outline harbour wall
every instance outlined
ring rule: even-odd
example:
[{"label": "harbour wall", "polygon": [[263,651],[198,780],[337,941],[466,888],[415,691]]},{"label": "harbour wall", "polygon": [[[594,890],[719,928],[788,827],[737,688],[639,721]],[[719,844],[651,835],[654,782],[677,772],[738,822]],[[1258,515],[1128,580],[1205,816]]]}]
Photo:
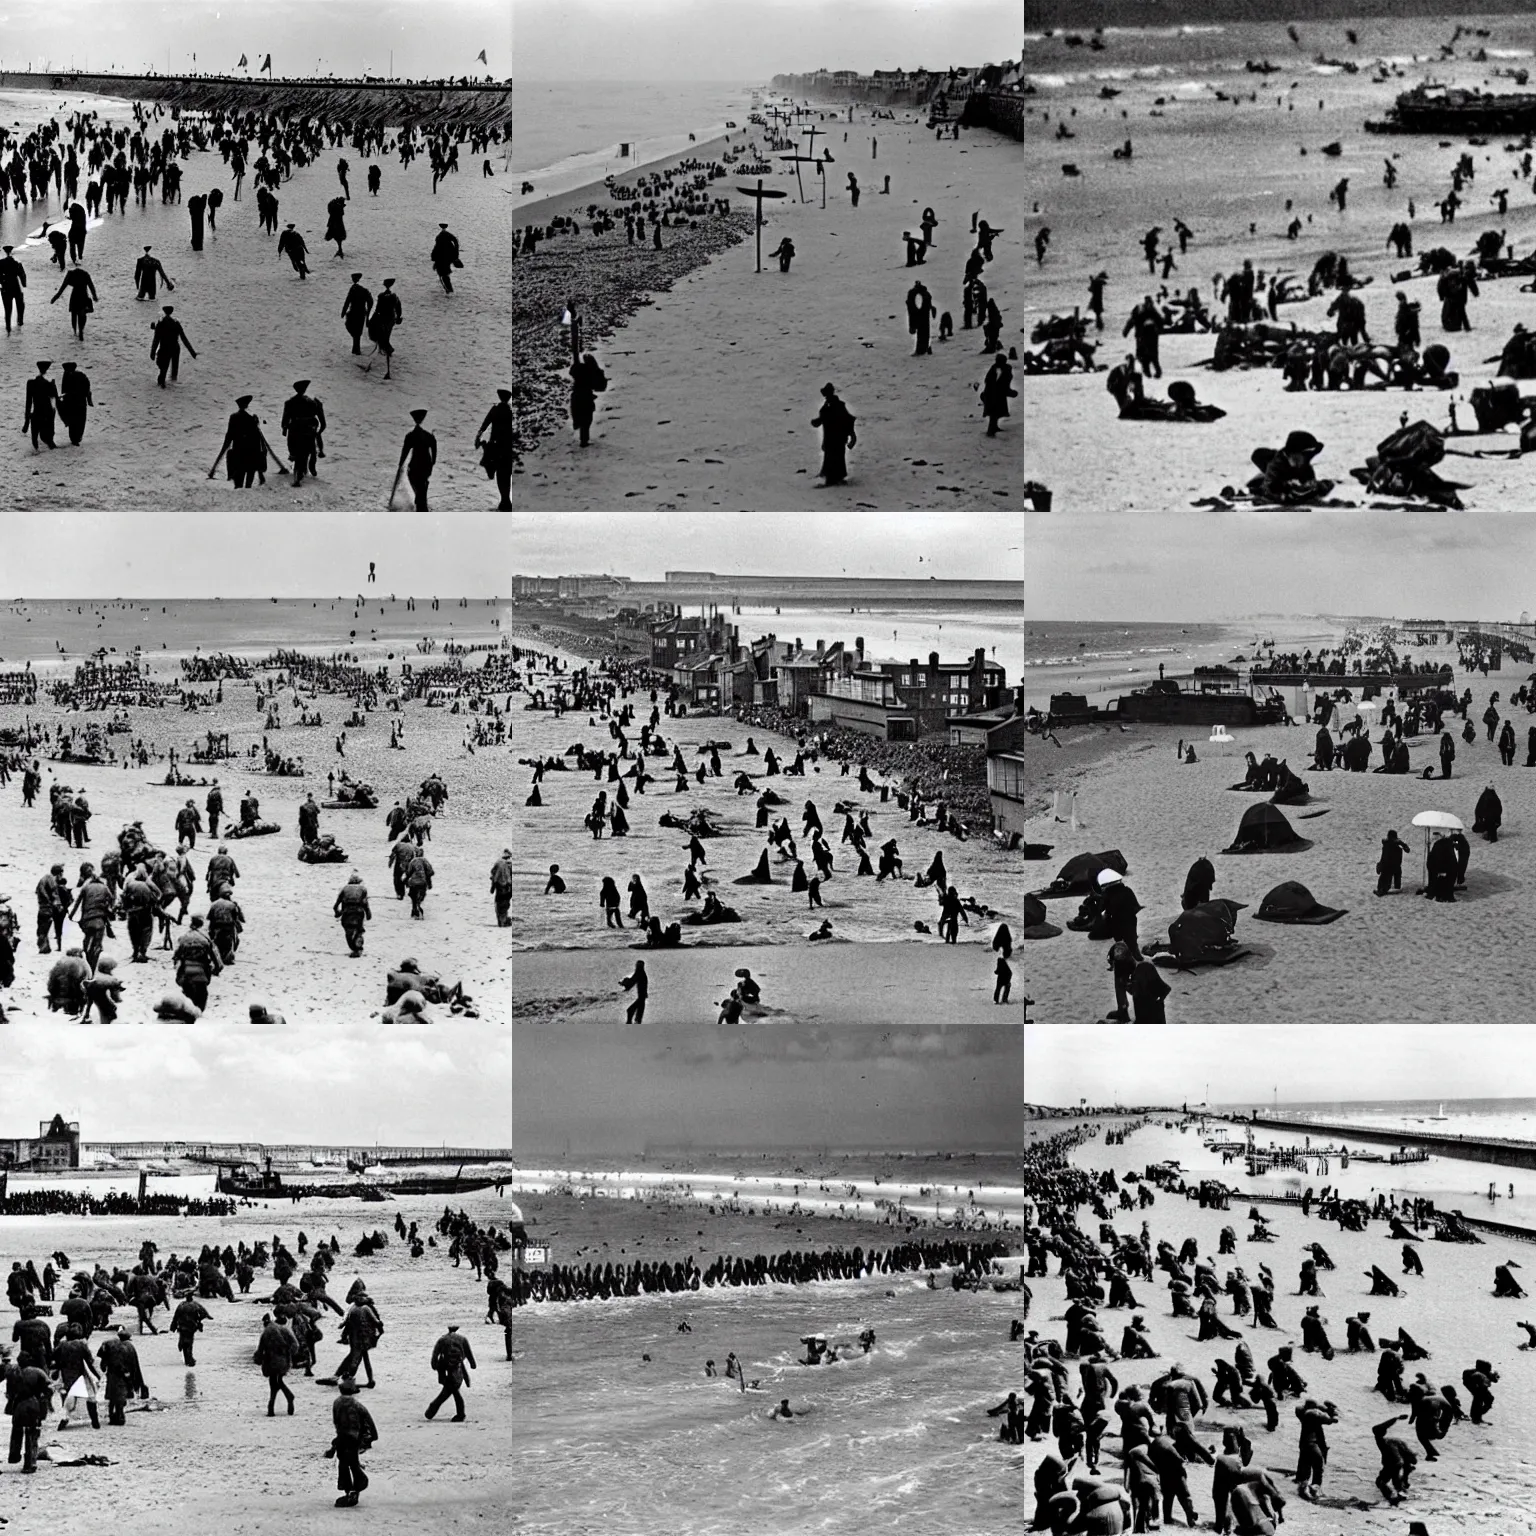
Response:
[{"label": "harbour wall", "polygon": [[1526,1169],[1536,1169],[1536,1144],[1403,1129],[1386,1129],[1316,1121],[1283,1119],[1268,1115],[1251,1119],[1231,1117],[1232,1123],[1258,1131],[1266,1129],[1298,1132],[1318,1138],[1333,1138],[1393,1146],[1416,1146],[1441,1156]]}]

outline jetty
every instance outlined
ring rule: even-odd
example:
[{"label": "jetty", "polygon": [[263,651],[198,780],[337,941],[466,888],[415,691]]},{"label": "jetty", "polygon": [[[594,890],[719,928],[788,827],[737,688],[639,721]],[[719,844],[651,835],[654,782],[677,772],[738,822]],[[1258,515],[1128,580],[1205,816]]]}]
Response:
[{"label": "jetty", "polygon": [[261,79],[239,76],[0,71],[0,88],[15,91],[93,95],[160,103],[176,111],[275,114],[289,118],[343,119],[362,127],[435,129],[440,128],[510,132],[512,121],[512,86],[510,81],[398,81],[369,77],[356,79],[294,78]]},{"label": "jetty", "polygon": [[1452,1158],[1536,1170],[1536,1142],[1496,1138],[1483,1138],[1440,1132],[1423,1132],[1416,1129],[1368,1127],[1342,1123],[1283,1118],[1255,1113],[1251,1118],[1229,1117],[1234,1123],[1258,1129],[1291,1131],[1317,1137],[1329,1137],[1386,1145],[1396,1148],[1421,1148],[1429,1153]]}]

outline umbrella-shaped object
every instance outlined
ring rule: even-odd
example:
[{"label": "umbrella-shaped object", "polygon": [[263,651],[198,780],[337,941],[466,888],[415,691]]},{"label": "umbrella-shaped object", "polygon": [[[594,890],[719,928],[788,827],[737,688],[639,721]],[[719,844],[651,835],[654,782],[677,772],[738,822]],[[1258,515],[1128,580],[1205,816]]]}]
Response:
[{"label": "umbrella-shaped object", "polygon": [[1428,883],[1427,863],[1430,846],[1436,833],[1445,833],[1464,830],[1464,825],[1460,818],[1448,812],[1430,810],[1417,813],[1412,820],[1412,825],[1425,829],[1425,882]]}]

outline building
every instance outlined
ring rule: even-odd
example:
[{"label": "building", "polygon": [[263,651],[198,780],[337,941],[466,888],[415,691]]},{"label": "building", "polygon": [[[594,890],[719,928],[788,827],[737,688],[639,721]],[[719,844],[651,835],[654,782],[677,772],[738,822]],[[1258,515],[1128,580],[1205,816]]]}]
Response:
[{"label": "building", "polygon": [[975,714],[1000,707],[1008,700],[1005,669],[996,663],[987,661],[984,650],[980,648],[965,662],[941,662],[938,652],[931,652],[925,666],[915,657],[906,662],[880,662],[878,668],[890,677],[902,709],[914,717],[919,735],[945,730],[949,718]]},{"label": "building", "polygon": [[950,718],[946,722],[949,745],[990,747],[998,727],[1016,718],[1015,704],[1011,700],[996,708]]},{"label": "building", "polygon": [[716,610],[710,614],[688,615],[677,612],[651,625],[649,631],[651,666],[658,670],[675,671],[679,663],[726,650],[733,632],[723,616]]},{"label": "building", "polygon": [[810,701],[811,720],[889,740],[914,740],[918,732],[915,716],[905,710],[897,696],[892,678],[873,663],[864,665],[860,664],[844,675],[827,679],[822,688]]},{"label": "building", "polygon": [[[989,751],[986,764],[990,807],[995,831],[1007,838],[1022,838],[1028,812],[1025,802],[1025,762],[1021,743],[1017,750]],[[1021,716],[1018,723],[1022,733],[1023,721]]]},{"label": "building", "polygon": [[600,574],[585,574],[547,577],[514,574],[512,578],[512,595],[514,600],[563,599],[584,599],[619,596],[629,586],[629,578]]},{"label": "building", "polygon": [[80,1167],[80,1131],[78,1122],[66,1122],[56,1113],[51,1121],[40,1122],[38,1137],[0,1138],[0,1170],[35,1170],[47,1171]]}]

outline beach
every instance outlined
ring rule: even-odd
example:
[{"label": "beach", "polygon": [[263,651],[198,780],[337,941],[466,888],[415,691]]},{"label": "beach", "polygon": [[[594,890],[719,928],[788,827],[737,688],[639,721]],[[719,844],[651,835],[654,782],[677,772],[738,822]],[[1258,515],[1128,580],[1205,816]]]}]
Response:
[{"label": "beach", "polygon": [[[988,1536],[1016,1530],[1027,1506],[1014,1452],[998,1444],[985,1413],[1008,1387],[1007,1329],[1021,1298],[1015,1293],[951,1289],[941,1271],[936,1291],[919,1272],[795,1285],[716,1289],[588,1303],[537,1303],[518,1311],[521,1450],[546,1474],[527,1489],[515,1528],[535,1536],[620,1529],[643,1536],[672,1528],[672,1501],[687,1501],[689,1530],[723,1536],[749,1523],[764,1529],[853,1532],[875,1519],[930,1519]],[[518,1195],[532,1241],[555,1243],[562,1262],[616,1262],[637,1255],[657,1261],[794,1248],[892,1245],[898,1230],[881,1222],[778,1215],[565,1193]],[[978,1170],[976,1159],[861,1155],[840,1159],[802,1154],[814,1177],[954,1178],[957,1169]],[[796,1363],[800,1335],[820,1331],[845,1352],[841,1362],[812,1371]],[[703,1373],[706,1358],[721,1366],[732,1350],[743,1360],[750,1390]],[[798,1416],[773,1422],[767,1414],[786,1393]],[[861,1354],[855,1338],[867,1326],[877,1334],[872,1352]],[[946,1235],[932,1226],[916,1230],[916,1238]]]},{"label": "beach", "polygon": [[[251,176],[236,202],[232,174],[217,150],[195,151],[182,163],[184,198],[220,187],[226,200],[201,252],[190,250],[186,201],[162,204],[158,189],[88,232],[83,262],[99,293],[83,344],[72,337],[64,303],[49,304],[61,276],[44,243],[26,245],[28,231],[66,217],[59,197],[0,213],[0,240],[14,245],[28,275],[26,324],[0,342],[0,393],[21,421],[24,384],[40,359],[52,359],[55,381],[69,358],[89,376],[94,403],[81,445],[38,450],[16,429],[0,451],[6,478],[0,499],[8,509],[123,509],[146,504],[177,511],[304,509],[384,510],[413,408],[425,408],[439,447],[430,503],[434,510],[494,509],[497,491],[482,470],[472,442],[498,387],[509,387],[510,330],[505,295],[513,186],[498,143],[473,156],[466,138],[456,173],[436,189],[424,154],[402,169],[398,154],[361,155],[345,139],[277,188],[280,225],[293,221],[308,245],[310,276],[302,282],[259,226]],[[225,477],[208,478],[238,396],[246,393],[282,463],[289,462],[278,429],[284,403],[301,377],[324,406],[328,425],[318,476],[297,489],[279,473],[239,494]],[[376,296],[389,276],[404,306],[390,383],[368,342],[355,360],[339,311],[354,270]],[[165,296],[199,356],[182,356],[179,381],[159,390],[150,350],[150,321],[160,318],[160,304],[135,299],[134,264],[148,244],[176,286]],[[94,106],[114,125],[131,125],[131,105],[49,94],[31,100],[33,122]],[[452,296],[442,290],[428,260],[439,222],[448,222],[463,252]],[[324,242],[328,201],[340,193],[335,161],[352,162],[343,257]],[[383,184],[377,199],[367,195],[368,160],[380,163]],[[26,96],[7,95],[18,117]],[[156,135],[171,119],[150,115]]]},{"label": "beach", "polygon": [[[31,932],[36,881],[56,861],[64,861],[72,887],[79,863],[115,848],[118,830],[137,819],[161,846],[175,847],[174,816],[191,797],[202,818],[212,778],[221,778],[227,825],[247,791],[259,796],[262,816],[281,825],[280,835],[229,843],[240,870],[238,893],[246,923],[236,963],[213,986],[211,1004],[196,1032],[249,1031],[248,1003],[259,1000],[288,1020],[291,1050],[315,1049],[341,1028],[360,1041],[376,1029],[385,1001],[384,970],[411,955],[427,970],[458,977],[480,1013],[477,1021],[431,1009],[444,1028],[468,1028],[487,1052],[505,1051],[511,960],[487,891],[488,872],[505,843],[506,750],[466,748],[466,717],[415,700],[404,705],[405,750],[388,749],[391,716],[377,711],[349,734],[344,758],[333,747],[351,705],[345,695],[319,693],[315,705],[325,725],[300,728],[290,688],[277,696],[284,729],[266,732],[254,693],[277,674],[253,667],[250,680],[225,679],[223,703],[203,702],[196,712],[133,706],[120,711],[130,729],[105,738],[119,754],[140,739],[155,756],[148,766],[43,762],[39,804],[26,812],[14,777],[0,850],[0,883],[26,929],[14,986],[3,995],[7,1012],[17,1025],[63,1027],[65,1016],[47,1011],[48,958],[38,955]],[[179,677],[182,658],[229,651],[256,663],[282,647],[329,656],[346,647],[367,666],[433,665],[442,657],[414,649],[422,635],[494,647],[496,605],[408,610],[404,600],[374,603],[381,637],[353,643],[348,636],[358,623],[352,603],[13,604],[0,612],[0,652],[7,672],[31,663],[41,681],[68,680],[86,646],[109,645],[122,657],[143,643],[152,678],[164,682]],[[391,805],[435,770],[446,777],[452,797],[432,832],[433,891],[423,921],[411,923],[391,887],[384,819]],[[332,798],[326,774],[339,767],[376,786],[380,805],[373,811],[321,812],[321,822],[350,856],[344,864],[310,865],[297,861],[297,808],[309,790],[318,801]],[[148,965],[133,965],[122,923],[105,946],[126,986],[122,1023],[154,1022],[153,1007],[173,984],[169,954],[152,947]],[[331,907],[354,867],[371,890],[375,918],[361,962],[349,956]],[[71,852],[49,829],[47,787],[56,781],[87,792],[93,812],[90,846]],[[0,729],[106,722],[106,716],[71,713],[39,694],[37,704],[0,704]],[[234,760],[183,766],[193,785],[165,787],[169,749],[185,755],[210,732],[227,733]],[[279,752],[307,759],[304,778],[270,777],[244,755],[265,736]],[[192,854],[200,881],[191,908],[207,911],[200,873],[220,840],[202,833]],[[79,944],[81,931],[69,921],[64,943]],[[212,1039],[193,1048],[195,1054],[223,1048]],[[54,646],[66,643],[73,657],[58,662]],[[483,652],[463,659],[471,675]],[[213,683],[187,685],[211,695]]]},{"label": "beach", "polygon": [[[277,1230],[291,1248],[300,1227],[316,1242],[335,1233],[343,1245],[330,1287],[340,1301],[355,1276],[362,1276],[386,1326],[374,1360],[379,1387],[362,1395],[379,1428],[379,1446],[369,1458],[369,1527],[391,1533],[484,1530],[520,1495],[504,1451],[513,1423],[514,1367],[505,1361],[502,1330],[485,1322],[485,1293],[470,1267],[453,1267],[441,1242],[416,1260],[397,1239],[377,1255],[357,1259],[351,1247],[364,1232],[391,1228],[396,1213],[430,1231],[445,1202],[415,1195],[381,1205],[342,1200],[256,1202],[227,1217],[0,1216],[0,1236],[7,1258],[43,1259],[62,1246],[75,1268],[132,1266],[145,1239],[156,1242],[162,1258],[202,1247],[269,1241]],[[81,1413],[66,1433],[45,1423],[41,1440],[51,1462],[99,1454],[109,1464],[68,1469],[43,1463],[41,1476],[24,1478],[16,1465],[0,1466],[5,1508],[14,1526],[76,1531],[107,1526],[139,1536],[216,1525],[240,1536],[257,1536],[299,1520],[309,1532],[340,1531],[353,1516],[332,1508],[336,1462],[325,1460],[335,1389],[318,1385],[345,1352],[335,1333],[340,1320],[327,1311],[314,1379],[290,1378],[298,1411],[269,1422],[264,1413],[266,1384],[251,1358],[275,1283],[270,1268],[259,1272],[249,1296],[204,1302],[212,1315],[197,1338],[195,1370],[184,1366],[163,1311],[155,1314],[160,1336],[137,1335],[132,1308],[119,1309],[112,1322],[128,1324],[150,1391],[147,1412],[129,1412],[125,1428],[92,1430]],[[426,1423],[421,1412],[436,1390],[430,1352],[448,1322],[458,1322],[481,1363],[470,1390],[467,1423]],[[510,1203],[490,1189],[454,1200],[477,1221],[506,1227]],[[0,1312],[7,1340],[17,1315],[7,1304]],[[161,1189],[193,1180],[153,1180]]]},{"label": "beach", "polygon": [[[1536,1386],[1518,1345],[1521,1304],[1492,1296],[1492,1271],[1526,1246],[1492,1236],[1481,1246],[1425,1240],[1418,1245],[1425,1278],[1402,1275],[1400,1249],[1380,1220],[1357,1233],[1290,1205],[1258,1206],[1273,1225],[1274,1245],[1250,1244],[1247,1191],[1276,1181],[1255,1181],[1203,1149],[1198,1127],[1180,1130],[1177,1113],[1163,1111],[1117,1146],[1104,1145],[1103,1134],[1126,1120],[1059,1116],[1025,1122],[1026,1145],[1084,1126],[1091,1138],[1070,1152],[1070,1166],[1095,1177],[1112,1168],[1119,1177],[1172,1157],[1186,1165],[1190,1197],[1156,1188],[1154,1204],[1135,1213],[1119,1212],[1113,1225],[1134,1232],[1145,1219],[1153,1244],[1194,1237],[1202,1257],[1216,1254],[1221,1228],[1231,1225],[1239,1236],[1234,1255],[1211,1259],[1220,1277],[1240,1263],[1252,1278],[1260,1262],[1274,1268],[1277,1331],[1253,1330],[1224,1297],[1217,1308],[1223,1323],[1238,1328],[1262,1375],[1265,1359],[1281,1342],[1297,1343],[1302,1307],[1294,1277],[1304,1243],[1322,1242],[1337,1268],[1320,1271],[1320,1310],[1337,1355],[1331,1360],[1297,1349],[1295,1360],[1310,1396],[1337,1404],[1340,1422],[1328,1428],[1327,1470],[1320,1499],[1314,1506],[1294,1496],[1297,1430],[1293,1398],[1279,1402],[1279,1429],[1266,1433],[1261,1415],[1214,1406],[1196,1421],[1195,1438],[1220,1450],[1219,1428],[1241,1424],[1254,1444],[1252,1466],[1267,1469],[1285,1498],[1285,1528],[1303,1534],[1348,1530],[1401,1532],[1409,1518],[1423,1520],[1431,1530],[1456,1528],[1496,1501],[1501,1525],[1525,1531],[1523,1511],[1533,1498],[1533,1470],[1520,1448],[1519,1427],[1536,1407]],[[1403,1508],[1387,1507],[1372,1484],[1381,1463],[1369,1427],[1408,1405],[1393,1406],[1372,1391],[1377,1356],[1345,1353],[1345,1317],[1363,1307],[1378,1343],[1393,1338],[1400,1325],[1431,1352],[1429,1362],[1407,1364],[1408,1381],[1419,1369],[1465,1393],[1460,1374],[1482,1356],[1499,1372],[1496,1409],[1484,1425],[1453,1426],[1436,1462],[1419,1461]],[[1175,1361],[1210,1384],[1215,1359],[1231,1359],[1235,1341],[1197,1342],[1193,1319],[1172,1319],[1160,1277],[1130,1282],[1159,1359],[1112,1362],[1120,1386],[1146,1387]],[[1031,1326],[1058,1339],[1064,1288],[1053,1267],[1050,1276],[1036,1278]],[[1397,1186],[1399,1170],[1355,1164],[1339,1178],[1346,1197]],[[1207,1208],[1193,1200],[1194,1183],[1212,1177],[1237,1188],[1229,1209]],[[1372,1296],[1363,1271],[1375,1263],[1400,1282],[1402,1297]],[[1210,1512],[1211,1484],[1207,1468],[1191,1466],[1189,1484],[1202,1519]],[[1103,1474],[1118,1479],[1121,1441],[1114,1430],[1105,1436]],[[1110,1309],[1102,1314],[1106,1333],[1116,1343],[1130,1312]],[[1049,1439],[1023,1447],[1029,1473],[1052,1444]],[[1208,1121],[1206,1136],[1241,1139],[1232,1128]],[[1303,1181],[1320,1187],[1340,1174],[1336,1158],[1325,1179],[1314,1173]],[[1503,1185],[1506,1171],[1465,1166],[1466,1179],[1490,1172]],[[1394,1429],[1417,1451],[1410,1424]]]},{"label": "beach", "polygon": [[[516,210],[517,225],[580,209],[582,234],[560,236],[513,263],[513,303],[520,358],[553,370],[565,339],[554,297],[601,295],[600,323],[584,322],[583,350],[593,351],[609,377],[586,450],[556,415],[558,377],[534,385],[535,399],[552,403],[528,423],[536,442],[514,480],[514,502],[520,509],[626,508],[832,509],[1019,508],[1020,416],[1017,412],[989,439],[975,394],[988,368],[977,333],[960,327],[960,290],[973,210],[1007,232],[1024,222],[1017,191],[1020,147],[1000,134],[978,129],[939,143],[910,110],[873,123],[868,108],[819,108],[804,124],[822,129],[815,149],[831,148],[824,210],[816,175],[804,178],[806,202],[782,169],[764,182],[790,194],[776,201],[763,227],[765,270],[759,274],[744,235],[753,238],[752,203],[734,190],[757,177],[731,174],[709,184],[707,195],[729,197],[734,213],[662,239],[683,254],[657,263],[622,243],[622,203],[609,204],[600,182]],[[833,382],[858,422],[847,485],[817,490],[818,434],[810,425],[823,381]],[[937,312],[953,311],[956,334],[925,359],[912,358],[902,298],[916,277],[929,283]],[[1003,346],[1021,339],[1011,311],[1023,282],[1022,246],[1008,232],[1000,237],[986,278],[1004,313]],[[938,218],[934,249],[922,272],[905,268],[902,230],[915,230],[927,206]],[[620,230],[593,238],[584,209],[593,202],[618,214]],[[766,254],[787,236],[798,252],[788,275]],[[733,147],[745,138],[777,165],[761,127],[732,133]],[[851,208],[845,180],[851,169],[861,184],[860,206]],[[637,291],[615,303],[613,273]],[[704,161],[723,148],[718,142],[688,147]],[[731,249],[705,248],[711,227],[719,243],[730,229]],[[669,280],[665,293],[642,304],[657,277]]]},{"label": "beach", "polygon": [[[1167,334],[1161,339],[1163,378],[1147,380],[1149,397],[1181,378],[1227,415],[1209,426],[1119,420],[1102,372],[1025,378],[1031,428],[1026,474],[1052,487],[1054,514],[1093,519],[1078,535],[1136,514],[1170,517],[1159,543],[1188,557],[1211,537],[1233,540],[1290,521],[1290,539],[1325,537],[1363,523],[1383,536],[1406,518],[1457,515],[1368,491],[1350,475],[1405,418],[1447,428],[1453,401],[1462,427],[1473,428],[1470,390],[1494,377],[1499,351],[1529,307],[1518,277],[1481,280],[1468,333],[1442,331],[1435,276],[1418,275],[1418,254],[1442,245],[1464,259],[1481,233],[1497,229],[1522,254],[1536,235],[1536,212],[1508,140],[1440,142],[1444,135],[1366,133],[1364,121],[1382,118],[1398,94],[1427,79],[1499,92],[1517,91],[1512,71],[1530,67],[1536,35],[1529,18],[1506,15],[1465,23],[1484,30],[1441,54],[1458,17],[1313,24],[1293,45],[1280,21],[1167,35],[1119,32],[1090,61],[1057,38],[1031,41],[1025,61],[1036,83],[1026,190],[1033,228],[1050,227],[1045,263],[1032,268],[1027,329],[1052,314],[1087,313],[1089,275],[1107,272],[1104,331],[1089,328],[1099,364],[1115,367],[1133,347],[1121,326],[1143,296],[1196,288],[1211,309],[1213,277],[1234,274],[1247,259],[1268,279],[1288,274],[1303,284],[1325,251],[1343,255],[1360,281],[1370,339],[1393,346],[1396,293],[1421,306],[1423,344],[1445,343],[1461,382],[1454,390],[1345,390],[1286,394],[1276,369],[1211,371],[1215,334]],[[1252,477],[1251,451],[1280,444],[1292,428],[1305,428],[1324,444],[1316,472],[1339,483],[1324,528],[1297,509],[1193,506]],[[1448,457],[1440,467],[1470,511],[1517,512],[1527,500],[1528,475],[1519,459]],[[1333,290],[1279,309],[1280,325],[1333,332]],[[1463,150],[1475,161],[1453,224],[1443,223],[1437,207]],[[1139,243],[1153,225],[1177,261],[1168,277],[1149,274]],[[1402,260],[1386,246],[1387,231],[1401,219],[1412,229],[1414,255]],[[1495,438],[1452,443],[1457,450],[1502,449],[1514,443]],[[1172,232],[1176,217],[1194,231],[1185,254]],[[1350,183],[1344,209],[1328,201],[1342,177]],[[1273,62],[1272,75],[1248,73],[1246,60]],[[1115,473],[1108,473],[1093,444],[1111,447]],[[1511,195],[1504,215],[1491,196],[1501,186]],[[1382,183],[1388,158],[1398,178],[1391,189]],[[1133,159],[1111,157],[1130,138]],[[1292,217],[1302,224],[1296,240],[1286,238]]]}]

